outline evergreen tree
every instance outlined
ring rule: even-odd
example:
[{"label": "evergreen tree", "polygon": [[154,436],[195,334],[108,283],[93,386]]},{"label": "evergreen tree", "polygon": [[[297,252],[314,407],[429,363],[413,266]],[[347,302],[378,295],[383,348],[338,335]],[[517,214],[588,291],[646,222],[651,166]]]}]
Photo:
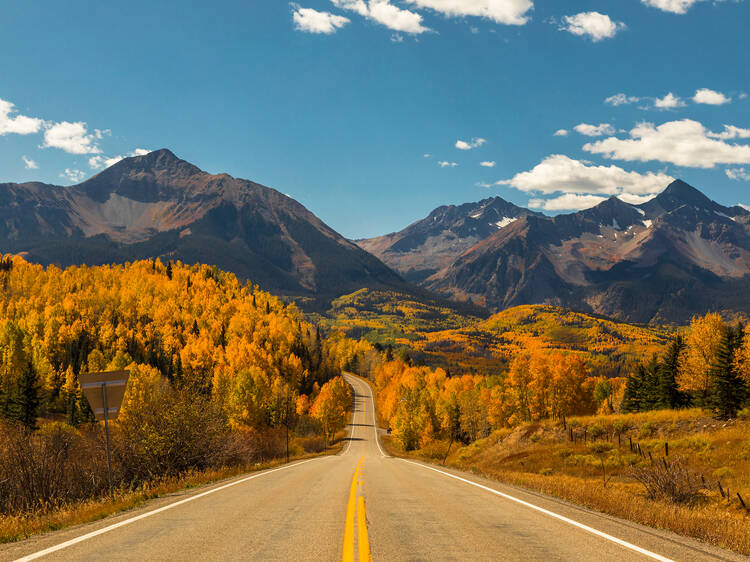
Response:
[{"label": "evergreen tree", "polygon": [[679,364],[679,358],[685,346],[684,338],[678,335],[670,345],[659,364],[658,372],[657,407],[673,409],[681,406],[685,403],[685,398],[678,388],[677,379]]},{"label": "evergreen tree", "polygon": [[634,373],[629,376],[626,381],[623,401],[621,407],[622,411],[627,413],[640,411],[641,408],[640,397],[642,393],[643,381],[643,373],[644,369],[642,365],[639,365]]},{"label": "evergreen tree", "polygon": [[30,429],[35,429],[38,410],[40,405],[40,389],[37,375],[31,360],[27,360],[25,365],[16,383],[12,393],[9,397],[7,407],[9,419],[16,421],[24,425]]},{"label": "evergreen tree", "polygon": [[659,365],[655,355],[648,364],[641,364],[636,368],[636,372],[631,375],[626,382],[625,392],[622,407],[623,412],[633,412],[653,410],[659,406]]},{"label": "evergreen tree", "polygon": [[355,374],[359,374],[359,357],[356,353],[352,358],[349,366],[349,370]]},{"label": "evergreen tree", "polygon": [[173,276],[172,265],[171,259],[167,264],[166,271],[167,278],[171,280]]},{"label": "evergreen tree", "polygon": [[726,332],[719,347],[716,358],[711,368],[711,386],[708,397],[707,403],[720,419],[727,419],[735,417],[742,406],[746,397],[747,389],[743,380],[736,371],[734,363],[734,355],[741,338],[737,338],[737,332],[741,333],[741,329],[734,330],[730,328]]}]

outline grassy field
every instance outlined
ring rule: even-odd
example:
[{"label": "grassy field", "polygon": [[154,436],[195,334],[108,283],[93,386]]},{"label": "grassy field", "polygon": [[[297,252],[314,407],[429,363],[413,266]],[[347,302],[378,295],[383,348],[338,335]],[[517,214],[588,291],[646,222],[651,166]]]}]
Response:
[{"label": "grassy field", "polygon": [[[738,491],[750,509],[750,413],[746,411],[743,419],[719,422],[700,410],[687,410],[573,418],[564,423],[549,421],[495,432],[487,438],[465,446],[454,446],[448,458],[448,465],[562,498],[595,510],[687,536],[750,556],[750,512],[739,503]],[[442,462],[448,442],[434,442],[421,450],[409,454],[434,462]],[[639,478],[652,485],[652,498]]]}]

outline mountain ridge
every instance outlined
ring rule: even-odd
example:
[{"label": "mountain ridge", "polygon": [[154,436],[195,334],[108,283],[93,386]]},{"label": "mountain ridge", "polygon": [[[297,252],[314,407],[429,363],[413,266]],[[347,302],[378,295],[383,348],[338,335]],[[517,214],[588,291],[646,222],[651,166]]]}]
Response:
[{"label": "mountain ridge", "polygon": [[[453,254],[445,265],[417,281],[422,287],[456,300],[469,300],[494,311],[525,304],[547,304],[572,308],[635,322],[663,321],[687,321],[692,314],[723,308],[748,312],[750,305],[736,293],[750,288],[750,212],[739,206],[725,207],[711,200],[698,190],[681,180],[676,180],[652,200],[635,206],[612,196],[590,209],[551,217],[529,212],[519,214],[515,220],[504,225],[478,241],[471,238],[469,247]],[[405,266],[399,263],[399,252],[366,241],[357,241],[403,275]],[[399,240],[398,232],[390,240]]]},{"label": "mountain ridge", "polygon": [[3,252],[22,253],[33,261],[64,266],[79,263],[100,264],[152,257],[214,264],[249,279],[276,293],[310,298],[333,297],[365,287],[404,288],[406,283],[377,259],[337,233],[297,201],[269,187],[225,174],[210,174],[179,158],[166,148],[143,155],[124,159],[80,184],[65,187],[33,182],[22,184],[0,184],[0,246]]}]

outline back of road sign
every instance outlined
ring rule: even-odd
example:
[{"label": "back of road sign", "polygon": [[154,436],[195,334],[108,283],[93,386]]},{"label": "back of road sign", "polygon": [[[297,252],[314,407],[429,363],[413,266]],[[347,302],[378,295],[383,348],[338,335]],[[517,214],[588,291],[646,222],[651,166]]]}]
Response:
[{"label": "back of road sign", "polygon": [[81,374],[79,380],[83,392],[97,420],[105,420],[104,400],[106,399],[107,411],[107,420],[113,420],[118,417],[127,385],[129,374],[127,370],[117,371]]}]

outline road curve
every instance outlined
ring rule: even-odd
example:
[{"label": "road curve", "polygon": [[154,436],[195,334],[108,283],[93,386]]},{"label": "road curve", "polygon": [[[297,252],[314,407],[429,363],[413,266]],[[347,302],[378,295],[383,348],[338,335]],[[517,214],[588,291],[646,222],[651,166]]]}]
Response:
[{"label": "road curve", "polygon": [[592,512],[567,503],[457,471],[386,456],[376,437],[374,403],[369,385],[356,377],[345,375],[355,391],[355,405],[348,442],[340,455],[311,459],[225,481],[219,484],[154,500],[145,507],[94,523],[48,534],[0,548],[0,560],[37,559],[62,560],[358,560],[458,560],[747,560],[739,556],[684,538]]}]

